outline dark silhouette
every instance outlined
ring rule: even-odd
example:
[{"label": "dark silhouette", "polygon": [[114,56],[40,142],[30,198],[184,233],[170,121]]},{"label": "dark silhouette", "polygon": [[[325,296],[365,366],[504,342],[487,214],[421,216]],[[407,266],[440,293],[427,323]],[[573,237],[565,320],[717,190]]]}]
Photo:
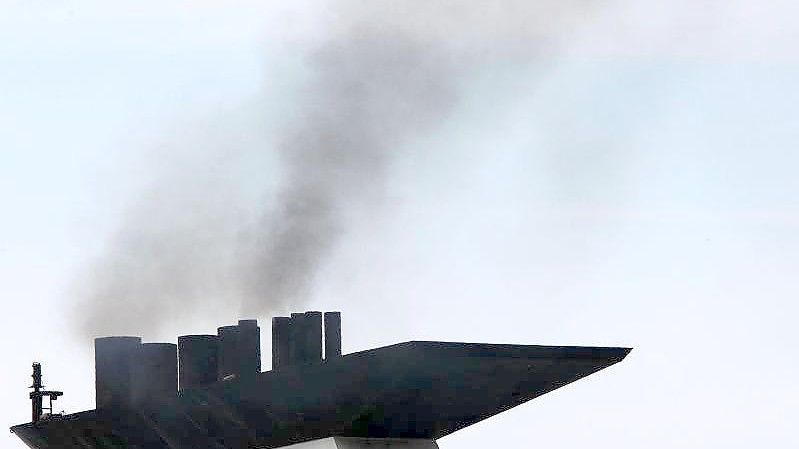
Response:
[{"label": "dark silhouette", "polygon": [[[288,348],[288,355],[276,369],[261,373],[257,322],[243,319],[238,325],[220,327],[218,336],[180,336],[180,357],[174,355],[174,344],[141,344],[139,337],[109,337],[96,339],[97,409],[64,416],[53,415],[39,420],[34,402],[34,421],[10,429],[34,449],[132,447],[152,449],[277,447],[328,436],[436,439],[487,418],[623,360],[630,348],[541,346],[413,341],[341,356],[340,314],[326,313],[327,355],[322,359],[322,313],[308,312],[274,319],[273,327],[280,348]],[[178,375],[170,358],[180,359],[180,391],[177,386]],[[210,363],[201,363],[204,355]]]}]

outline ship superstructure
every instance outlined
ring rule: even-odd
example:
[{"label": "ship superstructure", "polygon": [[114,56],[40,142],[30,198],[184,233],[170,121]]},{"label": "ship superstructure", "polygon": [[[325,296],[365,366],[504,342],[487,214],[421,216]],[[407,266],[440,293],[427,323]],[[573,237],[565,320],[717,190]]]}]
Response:
[{"label": "ship superstructure", "polygon": [[142,343],[140,337],[107,337],[95,339],[96,409],[68,415],[47,415],[10,429],[33,449],[101,448],[181,449],[272,448],[296,445],[296,449],[352,449],[371,446],[378,439],[384,447],[401,446],[407,449],[436,448],[435,440],[621,361],[631,349],[610,347],[543,346],[422,341],[411,341],[349,354],[341,354],[341,313],[311,311],[272,319],[272,370],[261,373],[260,329],[256,320],[240,320],[237,325],[220,327],[216,334],[180,336],[176,343]]}]

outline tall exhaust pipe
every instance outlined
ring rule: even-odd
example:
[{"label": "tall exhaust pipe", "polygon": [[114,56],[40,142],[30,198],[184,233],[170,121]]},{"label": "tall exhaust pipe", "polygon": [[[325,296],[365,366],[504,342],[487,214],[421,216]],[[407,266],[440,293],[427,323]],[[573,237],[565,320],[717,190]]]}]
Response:
[{"label": "tall exhaust pipe", "polygon": [[233,377],[240,378],[244,377],[251,378],[260,372],[261,365],[260,356],[260,330],[256,320],[240,320],[238,325],[218,327],[219,351],[218,366],[219,364],[218,378],[221,380]]},{"label": "tall exhaust pipe", "polygon": [[260,332],[256,319],[238,320],[239,334],[238,346],[239,356],[239,375],[246,377],[251,377],[261,372]]},{"label": "tall exhaust pipe", "polygon": [[178,384],[177,345],[170,343],[143,343],[134,356],[131,374],[132,396],[132,404],[137,407],[154,404],[176,396]]},{"label": "tall exhaust pipe", "polygon": [[289,363],[292,365],[303,363],[307,360],[305,340],[305,331],[306,327],[305,320],[305,315],[302,313],[292,313],[290,318],[289,335]]},{"label": "tall exhaust pipe", "polygon": [[218,327],[219,354],[218,352],[218,378],[219,380],[238,375],[240,362],[239,358],[240,354],[238,349],[239,329],[237,325]]},{"label": "tall exhaust pipe", "polygon": [[308,311],[304,313],[306,326],[304,336],[305,344],[306,362],[319,362],[322,360],[323,350],[322,334],[323,316],[322,312],[316,311]]},{"label": "tall exhaust pipe", "polygon": [[129,336],[115,336],[95,338],[95,363],[96,409],[108,409],[129,408],[132,404],[132,369],[134,358],[141,345],[141,338]]},{"label": "tall exhaust pipe", "polygon": [[218,376],[218,335],[185,335],[178,338],[179,376],[179,388],[180,392],[193,388],[202,387],[214,383]]},{"label": "tall exhaust pipe", "polygon": [[272,321],[272,369],[274,370],[290,364],[289,354],[290,338],[290,326],[291,320],[287,317],[274,317]]},{"label": "tall exhaust pipe", "polygon": [[342,356],[342,350],[341,317],[341,312],[324,312],[324,318],[325,360]]}]

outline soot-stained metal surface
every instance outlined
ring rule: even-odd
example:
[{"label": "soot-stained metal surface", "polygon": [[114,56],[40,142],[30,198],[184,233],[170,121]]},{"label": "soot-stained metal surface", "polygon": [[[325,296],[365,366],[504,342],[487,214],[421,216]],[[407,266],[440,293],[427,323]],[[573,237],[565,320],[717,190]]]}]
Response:
[{"label": "soot-stained metal surface", "polygon": [[630,352],[627,348],[532,346],[413,341],[341,356],[314,363],[290,365],[252,377],[220,381],[206,387],[183,390],[181,394],[145,408],[131,409],[94,410],[12,427],[12,431],[33,448],[139,448],[143,449],[270,448],[328,436],[436,439],[487,418],[621,361]]}]

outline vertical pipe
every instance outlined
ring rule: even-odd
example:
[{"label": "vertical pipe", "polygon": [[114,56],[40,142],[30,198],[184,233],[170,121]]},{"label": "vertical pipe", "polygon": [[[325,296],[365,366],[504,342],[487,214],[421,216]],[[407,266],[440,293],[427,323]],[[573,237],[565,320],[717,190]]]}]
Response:
[{"label": "vertical pipe", "polygon": [[133,359],[132,372],[132,405],[139,407],[163,401],[175,396],[177,392],[178,375],[177,358],[177,345],[170,343],[145,343],[140,346]]},{"label": "vertical pipe", "polygon": [[328,359],[341,356],[342,354],[341,318],[341,312],[324,312],[325,354],[325,359]]},{"label": "vertical pipe", "polygon": [[260,335],[260,329],[255,319],[239,320],[238,324],[239,330],[238,346],[237,350],[239,354],[239,363],[238,372],[241,377],[252,377],[261,372]]},{"label": "vertical pipe", "polygon": [[220,380],[232,375],[238,378],[246,377],[251,378],[260,372],[261,367],[260,352],[260,329],[257,324],[257,320],[240,320],[238,325],[218,327],[219,347],[219,376]]},{"label": "vertical pipe", "polygon": [[308,362],[320,362],[322,359],[322,323],[323,317],[322,312],[314,311],[307,311],[305,314],[306,331],[304,336],[307,359]]},{"label": "vertical pipe", "polygon": [[239,326],[234,325],[230,326],[218,327],[219,354],[218,355],[218,379],[221,380],[231,376],[236,376],[240,375],[239,368],[241,365],[239,347]]},{"label": "vertical pipe", "polygon": [[305,348],[305,315],[302,313],[292,313],[290,318],[289,335],[289,363],[293,365],[296,364],[304,363],[306,359]]},{"label": "vertical pipe", "polygon": [[218,335],[185,335],[178,338],[179,374],[179,385],[180,391],[191,388],[201,387],[214,383],[217,379],[219,370],[218,363]]},{"label": "vertical pipe", "polygon": [[286,317],[274,317],[272,321],[272,369],[274,370],[289,365],[289,346],[290,318]]},{"label": "vertical pipe", "polygon": [[133,358],[141,343],[141,337],[119,336],[115,337],[104,337],[95,339],[95,361],[96,409],[128,408],[131,404],[131,369]]}]

